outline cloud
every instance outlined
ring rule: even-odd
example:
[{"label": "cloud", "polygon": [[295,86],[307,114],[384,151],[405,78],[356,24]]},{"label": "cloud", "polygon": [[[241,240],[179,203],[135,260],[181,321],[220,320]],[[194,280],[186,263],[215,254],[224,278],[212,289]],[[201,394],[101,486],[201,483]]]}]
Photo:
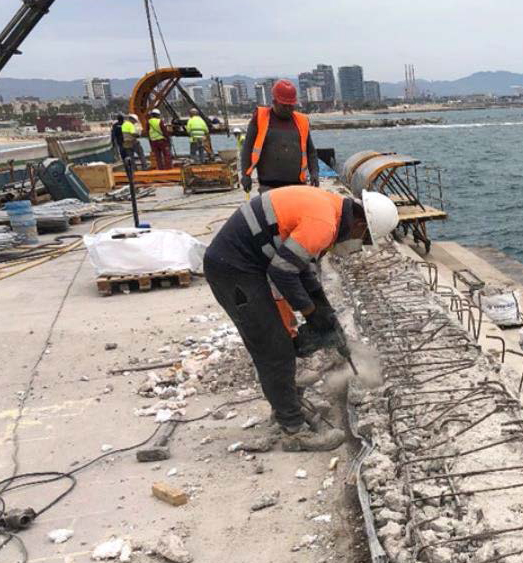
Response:
[{"label": "cloud", "polygon": [[[334,65],[359,64],[364,67],[366,78],[387,81],[402,80],[403,63],[415,63],[418,76],[433,79],[455,78],[478,70],[503,69],[521,72],[520,41],[512,23],[523,19],[523,3],[506,0],[440,0],[436,3],[431,0],[321,0],[268,0],[261,2],[238,0],[153,0],[174,66],[198,66],[205,75],[249,74],[253,76],[294,75],[320,62]],[[142,75],[153,67],[142,0],[57,0],[23,46],[24,55],[14,58],[4,70],[1,76],[71,79],[95,75],[117,77]],[[0,26],[5,25],[20,5],[20,0],[0,0]],[[164,63],[163,47],[158,40],[158,50]]]}]

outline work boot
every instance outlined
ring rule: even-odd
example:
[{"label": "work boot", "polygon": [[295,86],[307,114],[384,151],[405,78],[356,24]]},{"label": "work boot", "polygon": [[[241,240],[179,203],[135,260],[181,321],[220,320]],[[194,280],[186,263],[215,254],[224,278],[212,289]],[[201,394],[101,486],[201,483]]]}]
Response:
[{"label": "work boot", "polygon": [[278,422],[276,418],[276,412],[273,408],[269,417],[266,423],[268,431],[272,434],[278,436],[280,435],[282,431],[282,427],[281,426]]},{"label": "work boot", "polygon": [[311,431],[307,423],[303,421],[303,423],[293,426],[285,426],[281,425],[280,427],[281,429],[286,435],[293,436],[300,433],[305,432],[309,432]]},{"label": "work boot", "polygon": [[345,434],[341,429],[333,428],[321,433],[315,433],[305,428],[282,439],[282,449],[289,452],[310,451],[329,451],[338,448],[345,440]]}]

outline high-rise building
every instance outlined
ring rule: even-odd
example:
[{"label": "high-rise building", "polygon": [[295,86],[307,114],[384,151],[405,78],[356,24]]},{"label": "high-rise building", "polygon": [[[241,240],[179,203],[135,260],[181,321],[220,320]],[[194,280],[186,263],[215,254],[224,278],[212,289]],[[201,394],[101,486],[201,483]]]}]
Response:
[{"label": "high-rise building", "polygon": [[166,98],[168,102],[172,102],[173,103],[177,101],[181,95],[180,95],[178,90],[177,88],[173,88],[168,94]]},{"label": "high-rise building", "polygon": [[308,89],[314,86],[313,79],[313,74],[310,72],[303,72],[298,75],[299,93],[299,98],[302,105],[306,104],[309,100],[308,99]]},{"label": "high-rise building", "polygon": [[257,105],[262,106],[267,106],[271,105],[272,101],[272,89],[277,80],[276,78],[268,78],[263,81],[255,83],[255,93],[256,101]]},{"label": "high-rise building", "polygon": [[112,95],[111,84],[109,79],[92,78],[84,80],[85,97],[90,100],[97,100],[108,101],[112,99]]},{"label": "high-rise building", "polygon": [[268,102],[265,95],[265,89],[263,83],[255,83],[254,87],[256,104],[259,106],[264,106],[268,105]]},{"label": "high-rise building", "polygon": [[229,106],[233,106],[238,105],[239,101],[239,97],[237,88],[234,85],[226,84],[223,87],[224,96],[225,100],[225,104]]},{"label": "high-rise building", "polygon": [[[335,96],[335,81],[333,69],[330,65],[319,64],[310,72],[306,72],[300,73],[298,77],[300,103],[305,104],[312,101],[334,102]],[[310,88],[321,88],[321,100],[316,99],[318,96],[316,89],[312,95],[315,99],[311,100],[308,92]]]},{"label": "high-rise building", "polygon": [[267,100],[268,105],[272,104],[272,90],[274,86],[278,80],[277,78],[266,78],[264,82],[265,96]]},{"label": "high-rise building", "polygon": [[245,81],[243,80],[237,80],[233,82],[233,86],[237,89],[239,102],[241,103],[245,102],[249,100],[247,85]]},{"label": "high-rise building", "polygon": [[365,101],[374,102],[380,102],[381,99],[380,86],[379,82],[375,81],[364,81],[364,97]]},{"label": "high-rise building", "polygon": [[188,86],[186,89],[189,94],[192,98],[197,104],[204,104],[205,102],[204,89],[202,86],[194,85],[192,86]]},{"label": "high-rise building", "polygon": [[335,98],[335,80],[332,66],[323,64],[318,64],[316,68],[312,70],[313,81],[313,85],[321,88],[322,92],[323,101],[329,102],[333,102]]},{"label": "high-rise building", "polygon": [[321,87],[319,86],[312,86],[308,88],[307,89],[307,102],[321,102],[325,101],[323,97],[323,91]]},{"label": "high-rise building", "polygon": [[266,104],[263,87],[261,83],[255,83],[254,85],[254,89],[255,99],[257,106],[261,106],[266,105]]},{"label": "high-rise building", "polygon": [[364,100],[363,71],[362,67],[357,65],[347,66],[339,67],[338,71],[338,75],[342,102],[347,102],[351,103],[356,102],[361,102]]},{"label": "high-rise building", "polygon": [[219,88],[217,82],[213,80],[211,83],[210,88],[210,99],[212,103],[218,104],[220,99]]}]

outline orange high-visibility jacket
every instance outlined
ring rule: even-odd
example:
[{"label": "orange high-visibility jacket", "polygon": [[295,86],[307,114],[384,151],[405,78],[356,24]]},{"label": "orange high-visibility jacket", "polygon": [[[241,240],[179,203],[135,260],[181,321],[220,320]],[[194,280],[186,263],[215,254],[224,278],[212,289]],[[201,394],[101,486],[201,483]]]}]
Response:
[{"label": "orange high-visibility jacket", "polygon": [[[251,164],[245,173],[250,176],[257,165],[259,161],[263,146],[269,127],[271,107],[257,107],[257,135],[253,147],[251,155]],[[294,111],[293,114],[293,119],[299,132],[300,140],[301,157],[300,174],[299,178],[301,182],[306,183],[308,165],[307,156],[307,141],[309,134],[310,127],[308,118],[304,114]]]},{"label": "orange high-visibility jacket", "polygon": [[283,296],[295,310],[303,310],[312,303],[307,291],[317,289],[320,285],[309,270],[309,263],[335,243],[339,232],[345,197],[309,186],[290,186],[268,191],[260,197],[256,197],[242,206],[239,211],[248,225],[250,233],[259,246],[264,260],[268,262],[267,273]]}]

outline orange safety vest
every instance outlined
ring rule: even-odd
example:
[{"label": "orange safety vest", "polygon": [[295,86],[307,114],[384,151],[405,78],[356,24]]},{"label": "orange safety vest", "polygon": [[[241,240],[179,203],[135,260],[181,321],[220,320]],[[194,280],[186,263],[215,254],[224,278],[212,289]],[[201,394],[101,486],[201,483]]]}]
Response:
[{"label": "orange safety vest", "polygon": [[[263,146],[269,127],[271,107],[257,107],[257,136],[254,143],[251,155],[251,166],[247,169],[246,173],[249,177],[257,165],[259,161]],[[294,111],[292,115],[300,136],[301,160],[300,174],[299,178],[301,182],[305,183],[308,166],[307,155],[307,141],[310,129],[308,117],[304,114]]]}]

